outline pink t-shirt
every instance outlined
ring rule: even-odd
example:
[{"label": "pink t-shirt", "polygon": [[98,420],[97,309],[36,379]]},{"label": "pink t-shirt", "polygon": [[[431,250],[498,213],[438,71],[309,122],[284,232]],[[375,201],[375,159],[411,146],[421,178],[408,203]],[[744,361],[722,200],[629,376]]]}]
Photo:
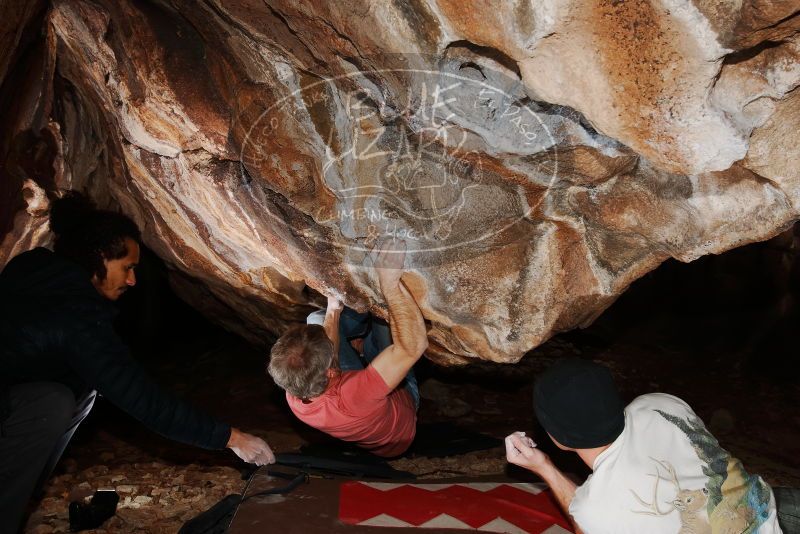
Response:
[{"label": "pink t-shirt", "polygon": [[412,398],[404,388],[390,389],[380,375],[371,365],[364,370],[343,372],[339,377],[332,378],[328,387],[322,395],[307,403],[287,392],[286,397],[291,410],[303,422],[332,436],[358,445],[379,456],[390,457],[399,455],[406,451],[415,437],[416,425],[416,412]]}]

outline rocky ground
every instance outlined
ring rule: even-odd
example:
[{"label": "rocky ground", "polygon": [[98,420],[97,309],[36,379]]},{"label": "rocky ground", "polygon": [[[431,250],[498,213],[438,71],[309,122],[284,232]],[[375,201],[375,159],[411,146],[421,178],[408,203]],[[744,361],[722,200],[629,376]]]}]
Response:
[{"label": "rocky ground", "polygon": [[[518,429],[536,433],[531,406],[532,380],[543,367],[558,358],[571,355],[599,360],[611,367],[626,400],[646,392],[661,391],[676,394],[690,403],[725,447],[771,484],[800,486],[800,386],[792,373],[791,350],[765,349],[765,317],[771,317],[769,308],[714,305],[714,313],[708,313],[713,295],[675,286],[668,292],[653,293],[644,281],[589,329],[556,337],[514,366],[483,364],[462,368],[438,368],[424,361],[420,367],[423,400],[420,413],[421,421],[447,421],[499,437]],[[73,442],[28,520],[27,533],[68,532],[67,503],[102,488],[114,488],[122,496],[116,516],[95,532],[174,533],[186,521],[229,494],[243,491],[242,465],[232,453],[202,451],[172,443],[152,433],[101,399]],[[263,372],[264,354],[232,336],[193,320],[172,331],[172,341],[160,342],[159,349],[139,350],[141,360],[166,387],[238,427],[266,438],[276,451],[291,451],[321,436],[292,419],[279,392]],[[393,466],[432,478],[466,474],[500,474],[507,468],[502,449],[439,459],[413,458],[394,461]],[[547,448],[578,477],[587,474],[573,459]],[[664,277],[657,274],[651,285],[665,285]]]}]

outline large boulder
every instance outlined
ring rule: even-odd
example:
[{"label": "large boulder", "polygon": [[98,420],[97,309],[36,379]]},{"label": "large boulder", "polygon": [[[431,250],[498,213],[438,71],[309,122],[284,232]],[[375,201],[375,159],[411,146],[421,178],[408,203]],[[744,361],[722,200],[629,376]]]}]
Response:
[{"label": "large boulder", "polygon": [[145,243],[171,266],[175,288],[198,308],[254,341],[267,341],[333,294],[352,307],[386,314],[371,264],[371,250],[380,239],[402,238],[408,246],[406,282],[421,305],[429,325],[430,357],[451,364],[476,358],[512,363],[557,332],[589,324],[635,280],[670,257],[687,261],[776,235],[799,218],[800,17],[796,0],[755,0],[742,2],[566,0],[488,2],[483,0],[345,1],[245,0],[53,0],[3,21],[0,39],[16,52],[0,63],[2,115],[0,261],[47,240],[47,201],[64,188],[86,190],[99,205],[121,209],[142,225]]}]

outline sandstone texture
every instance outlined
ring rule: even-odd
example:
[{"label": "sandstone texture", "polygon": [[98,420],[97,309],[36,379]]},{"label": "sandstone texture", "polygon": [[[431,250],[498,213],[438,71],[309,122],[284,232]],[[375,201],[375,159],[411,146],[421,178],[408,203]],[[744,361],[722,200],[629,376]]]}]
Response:
[{"label": "sandstone texture", "polygon": [[589,324],[634,281],[670,257],[684,262],[776,235],[800,218],[800,3],[796,0],[693,1],[543,0],[409,0],[312,2],[308,0],[57,0],[23,3],[0,0],[5,15],[0,24],[0,78],[0,265],[22,250],[49,242],[46,220],[49,200],[65,189],[85,190],[100,206],[123,210],[141,224],[146,244],[171,267],[173,286],[196,307],[254,341],[266,342],[334,294],[351,307],[386,314],[371,264],[371,250],[380,239],[402,237],[409,248],[404,279],[420,303],[429,326],[429,357],[448,364],[480,359],[512,363],[556,333]]}]

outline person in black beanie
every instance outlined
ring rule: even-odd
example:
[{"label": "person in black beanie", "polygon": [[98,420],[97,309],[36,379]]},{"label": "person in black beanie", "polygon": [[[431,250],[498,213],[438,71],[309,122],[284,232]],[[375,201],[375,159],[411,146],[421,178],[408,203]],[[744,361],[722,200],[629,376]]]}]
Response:
[{"label": "person in black beanie", "polygon": [[135,271],[139,258],[139,231],[134,222],[120,213],[95,209],[83,196],[72,193],[52,202],[50,226],[55,235],[54,252],[39,247],[14,257],[0,273],[0,534],[18,532],[29,497],[46,481],[81,421],[91,411],[96,392],[155,431],[171,439],[207,449],[231,448],[242,460],[261,465],[274,462],[274,454],[262,439],[240,431],[197,410],[159,388],[133,359],[111,325],[115,312],[111,304],[136,282]]},{"label": "person in black beanie", "polygon": [[560,449],[575,452],[593,471],[592,475],[580,486],[558,469],[524,432],[516,432],[506,437],[506,455],[509,462],[532,471],[549,485],[559,503],[572,520],[577,533],[652,534],[735,532],[770,533],[797,532],[797,491],[777,487],[778,505],[771,489],[761,478],[747,473],[740,462],[723,449],[688,405],[674,396],[658,393],[642,395],[626,406],[622,403],[609,370],[603,366],[586,360],[571,358],[558,361],[537,379],[534,390],[534,411],[544,430]]}]

